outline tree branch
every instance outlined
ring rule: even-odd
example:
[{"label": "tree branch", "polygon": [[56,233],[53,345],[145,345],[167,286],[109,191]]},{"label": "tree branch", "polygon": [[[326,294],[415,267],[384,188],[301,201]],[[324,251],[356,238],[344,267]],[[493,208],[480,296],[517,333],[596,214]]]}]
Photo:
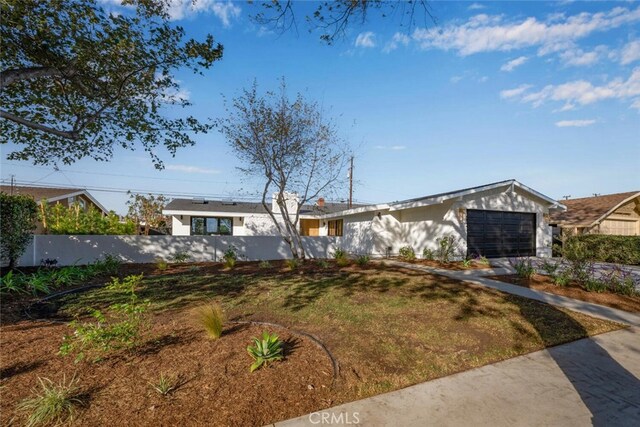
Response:
[{"label": "tree branch", "polygon": [[66,74],[62,71],[51,67],[27,67],[29,68],[24,68],[4,70],[0,73],[0,90],[20,80],[33,79],[43,77],[62,76]]},{"label": "tree branch", "polygon": [[72,131],[63,131],[30,121],[21,117],[5,111],[0,109],[0,118],[4,118],[27,127],[44,132],[52,134],[59,136],[63,138],[70,139],[76,141],[80,139],[79,133]]}]

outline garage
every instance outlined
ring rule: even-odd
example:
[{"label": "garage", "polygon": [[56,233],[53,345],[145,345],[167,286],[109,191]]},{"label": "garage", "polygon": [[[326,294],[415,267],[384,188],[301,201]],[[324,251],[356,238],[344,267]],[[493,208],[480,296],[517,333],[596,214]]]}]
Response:
[{"label": "garage", "polygon": [[536,242],[536,213],[527,213],[468,209],[467,214],[467,256],[474,256],[481,255],[489,258],[523,256],[535,256],[536,252],[535,240]]}]

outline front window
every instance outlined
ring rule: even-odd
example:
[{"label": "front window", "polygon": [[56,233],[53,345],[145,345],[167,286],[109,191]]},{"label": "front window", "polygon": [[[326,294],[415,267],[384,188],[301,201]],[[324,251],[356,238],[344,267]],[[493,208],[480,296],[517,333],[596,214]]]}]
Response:
[{"label": "front window", "polygon": [[191,235],[232,235],[232,218],[219,217],[191,217]]},{"label": "front window", "polygon": [[343,236],[343,220],[341,219],[337,219],[339,220],[334,220],[328,221],[328,236]]}]

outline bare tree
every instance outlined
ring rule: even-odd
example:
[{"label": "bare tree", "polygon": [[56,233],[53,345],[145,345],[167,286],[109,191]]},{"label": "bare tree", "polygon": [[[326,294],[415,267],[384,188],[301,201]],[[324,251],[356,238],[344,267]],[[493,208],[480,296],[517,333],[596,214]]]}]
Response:
[{"label": "bare tree", "polygon": [[[305,259],[305,254],[298,226],[301,207],[322,195],[326,195],[341,185],[346,176],[345,171],[349,158],[348,145],[339,137],[334,121],[324,117],[321,109],[316,102],[309,101],[299,94],[291,101],[287,95],[285,82],[283,78],[279,91],[259,94],[256,81],[250,89],[243,89],[242,93],[227,106],[227,117],[216,122],[220,130],[244,165],[241,170],[250,175],[262,178],[262,204],[269,214],[279,233],[289,246],[294,258]],[[272,194],[280,212],[274,212],[269,202]],[[278,220],[278,213],[283,220]]]},{"label": "bare tree", "polygon": [[[336,38],[344,36],[348,28],[354,24],[362,24],[366,22],[368,15],[372,12],[383,18],[399,19],[399,27],[404,27],[409,31],[417,25],[426,25],[438,23],[427,0],[328,0],[316,2],[310,13],[304,14],[304,20],[309,28],[309,32],[320,31],[320,39],[329,44],[333,44]],[[281,34],[291,30],[299,31],[296,17],[300,15],[303,3],[290,0],[273,0],[269,2],[259,2],[262,10],[252,16],[256,23],[272,28]]]}]

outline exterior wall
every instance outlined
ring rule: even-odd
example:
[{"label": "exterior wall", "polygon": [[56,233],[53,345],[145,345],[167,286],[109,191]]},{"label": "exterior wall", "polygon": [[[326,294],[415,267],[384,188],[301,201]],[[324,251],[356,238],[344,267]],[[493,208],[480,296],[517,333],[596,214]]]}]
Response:
[{"label": "exterior wall", "polygon": [[596,232],[601,234],[616,235],[640,235],[640,216],[639,212],[640,200],[636,199],[629,202],[621,206],[613,212],[596,228],[591,232]]},{"label": "exterior wall", "polygon": [[[291,258],[291,253],[288,246],[282,238],[273,236],[254,236],[250,237],[236,236],[109,236],[101,235],[97,236],[35,235],[31,243],[23,255],[18,261],[18,266],[38,266],[43,259],[57,259],[60,266],[91,263],[109,254],[114,255],[124,262],[135,263],[149,263],[161,258],[170,261],[178,253],[188,253],[196,262],[221,261],[224,251],[231,246],[235,247],[242,260],[273,260]],[[303,242],[308,258],[328,258],[339,245],[340,238],[330,237],[304,237]]]},{"label": "exterior wall", "polygon": [[516,189],[513,195],[509,191],[493,190],[479,193],[433,205],[397,211],[382,210],[344,217],[344,236],[342,240],[343,248],[349,252],[356,254],[369,254],[375,256],[385,256],[388,247],[394,256],[402,246],[411,246],[419,257],[425,248],[437,250],[436,239],[448,235],[456,236],[459,242],[458,252],[462,257],[466,252],[466,225],[465,218],[458,215],[458,208],[536,213],[536,255],[543,257],[551,256],[552,229],[544,220],[544,214],[549,213],[542,201],[535,201]]}]

